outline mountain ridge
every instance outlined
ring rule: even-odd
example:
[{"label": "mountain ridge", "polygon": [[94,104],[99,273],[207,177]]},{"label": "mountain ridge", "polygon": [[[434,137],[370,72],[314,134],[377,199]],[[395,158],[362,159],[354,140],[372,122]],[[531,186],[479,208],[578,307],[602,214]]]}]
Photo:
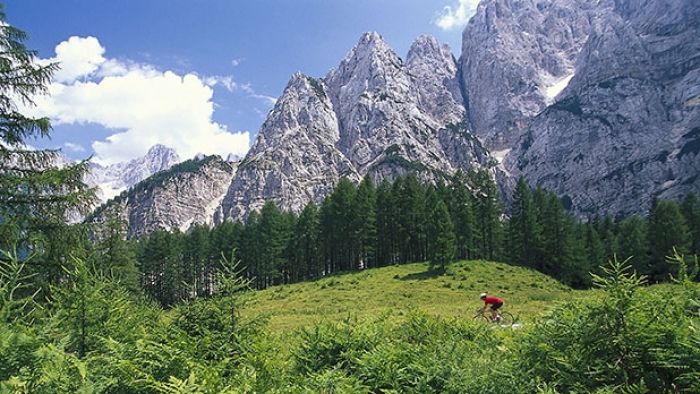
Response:
[{"label": "mountain ridge", "polygon": [[596,214],[620,214],[645,213],[654,198],[676,198],[690,191],[700,192],[698,157],[700,140],[700,44],[693,38],[699,35],[700,3],[683,0],[522,0],[483,0],[463,31],[462,53],[457,60],[448,47],[432,37],[420,36],[412,43],[404,62],[376,31],[363,34],[342,60],[322,77],[314,78],[300,72],[294,73],[260,129],[256,141],[236,169],[211,221],[240,220],[270,199],[281,208],[298,212],[309,202],[319,203],[343,176],[356,183],[366,176],[387,180],[412,171],[425,181],[444,178],[459,170],[487,168],[496,179],[506,200],[518,176],[524,176],[531,185],[550,189],[562,197],[573,212],[583,218]]}]

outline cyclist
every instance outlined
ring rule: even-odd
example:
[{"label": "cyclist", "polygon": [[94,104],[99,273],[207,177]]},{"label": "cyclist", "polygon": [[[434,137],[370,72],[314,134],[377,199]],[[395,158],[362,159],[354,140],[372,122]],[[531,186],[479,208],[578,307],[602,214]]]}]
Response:
[{"label": "cyclist", "polygon": [[486,311],[486,309],[490,304],[491,318],[492,322],[497,320],[497,310],[503,306],[504,302],[502,299],[497,297],[488,295],[485,293],[480,293],[480,299],[485,302],[484,306],[481,310],[482,313]]}]

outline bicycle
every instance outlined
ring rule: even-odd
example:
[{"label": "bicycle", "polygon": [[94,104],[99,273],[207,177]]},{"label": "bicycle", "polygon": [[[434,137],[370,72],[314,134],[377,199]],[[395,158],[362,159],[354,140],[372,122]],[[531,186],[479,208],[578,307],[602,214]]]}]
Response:
[{"label": "bicycle", "polygon": [[492,319],[490,315],[490,310],[485,310],[481,308],[477,308],[476,312],[473,318],[475,321],[479,321],[483,323],[489,323],[498,324],[502,326],[512,326],[516,322],[516,318],[510,312],[498,310],[496,312],[496,320]]}]

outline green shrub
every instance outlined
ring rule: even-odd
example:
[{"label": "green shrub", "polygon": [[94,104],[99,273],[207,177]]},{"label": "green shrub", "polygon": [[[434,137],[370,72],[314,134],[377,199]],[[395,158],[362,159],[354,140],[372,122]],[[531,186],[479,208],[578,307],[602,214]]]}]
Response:
[{"label": "green shrub", "polygon": [[605,277],[594,275],[594,284],[604,292],[601,297],[571,302],[555,310],[550,316],[539,323],[522,341],[519,368],[527,375],[548,383],[550,387],[562,392],[588,392],[608,388],[615,391],[624,387],[635,387],[653,392],[673,392],[681,389],[690,392],[700,386],[700,356],[700,337],[696,328],[698,320],[686,312],[686,299],[694,296],[688,291],[653,290],[641,287],[645,280],[633,273],[628,265],[614,260],[604,271]]}]

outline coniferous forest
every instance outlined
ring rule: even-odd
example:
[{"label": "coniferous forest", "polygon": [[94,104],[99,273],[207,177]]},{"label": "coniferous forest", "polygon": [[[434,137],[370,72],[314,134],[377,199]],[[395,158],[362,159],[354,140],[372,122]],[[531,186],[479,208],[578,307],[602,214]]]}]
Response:
[{"label": "coniferous forest", "polygon": [[532,268],[551,276],[575,288],[589,288],[591,284],[590,272],[597,272],[610,259],[628,260],[634,270],[655,282],[665,281],[677,271],[665,261],[675,250],[681,254],[699,254],[700,202],[695,194],[689,194],[680,203],[669,201],[655,202],[647,217],[632,216],[619,220],[606,216],[595,216],[582,221],[569,214],[555,194],[538,188],[533,191],[521,177],[512,198],[512,210],[506,215],[495,184],[486,171],[477,171],[466,174],[459,172],[447,182],[423,183],[412,172],[391,182],[383,181],[377,186],[367,177],[357,186],[343,178],[320,206],[310,202],[300,213],[281,212],[271,201],[244,222],[226,222],[211,229],[205,226],[196,226],[186,233],[158,231],[128,244],[143,275],[143,289],[165,306],[194,295],[212,294],[211,280],[222,256],[235,256],[241,263],[242,273],[257,289],[315,279],[331,274],[412,262],[431,261],[438,271],[454,260],[481,259],[506,262]]},{"label": "coniferous forest", "polygon": [[[226,222],[211,229],[197,225],[185,233],[158,231],[140,239],[126,240],[126,223],[113,214],[98,224],[66,224],[67,216],[86,211],[95,201],[95,193],[82,182],[87,163],[58,167],[48,165],[57,152],[27,148],[27,142],[51,135],[49,120],[25,115],[19,110],[45,91],[57,64],[36,64],[36,53],[25,47],[26,33],[6,23],[0,12],[0,202],[0,393],[437,393],[700,392],[700,293],[696,255],[700,252],[700,201],[691,193],[680,202],[655,201],[647,217],[614,218],[596,215],[579,221],[567,212],[557,195],[519,181],[507,208],[487,170],[459,173],[443,181],[423,182],[413,173],[377,184],[367,177],[357,186],[343,178],[320,206],[310,203],[300,213],[282,212],[271,202],[242,222]],[[596,290],[556,301],[520,329],[476,322],[471,316],[446,319],[421,311],[362,320],[327,321],[279,336],[269,331],[263,316],[242,316],[241,311],[260,289],[404,263],[428,261],[431,275],[445,275],[456,260],[501,261],[534,269],[575,288]]]}]

